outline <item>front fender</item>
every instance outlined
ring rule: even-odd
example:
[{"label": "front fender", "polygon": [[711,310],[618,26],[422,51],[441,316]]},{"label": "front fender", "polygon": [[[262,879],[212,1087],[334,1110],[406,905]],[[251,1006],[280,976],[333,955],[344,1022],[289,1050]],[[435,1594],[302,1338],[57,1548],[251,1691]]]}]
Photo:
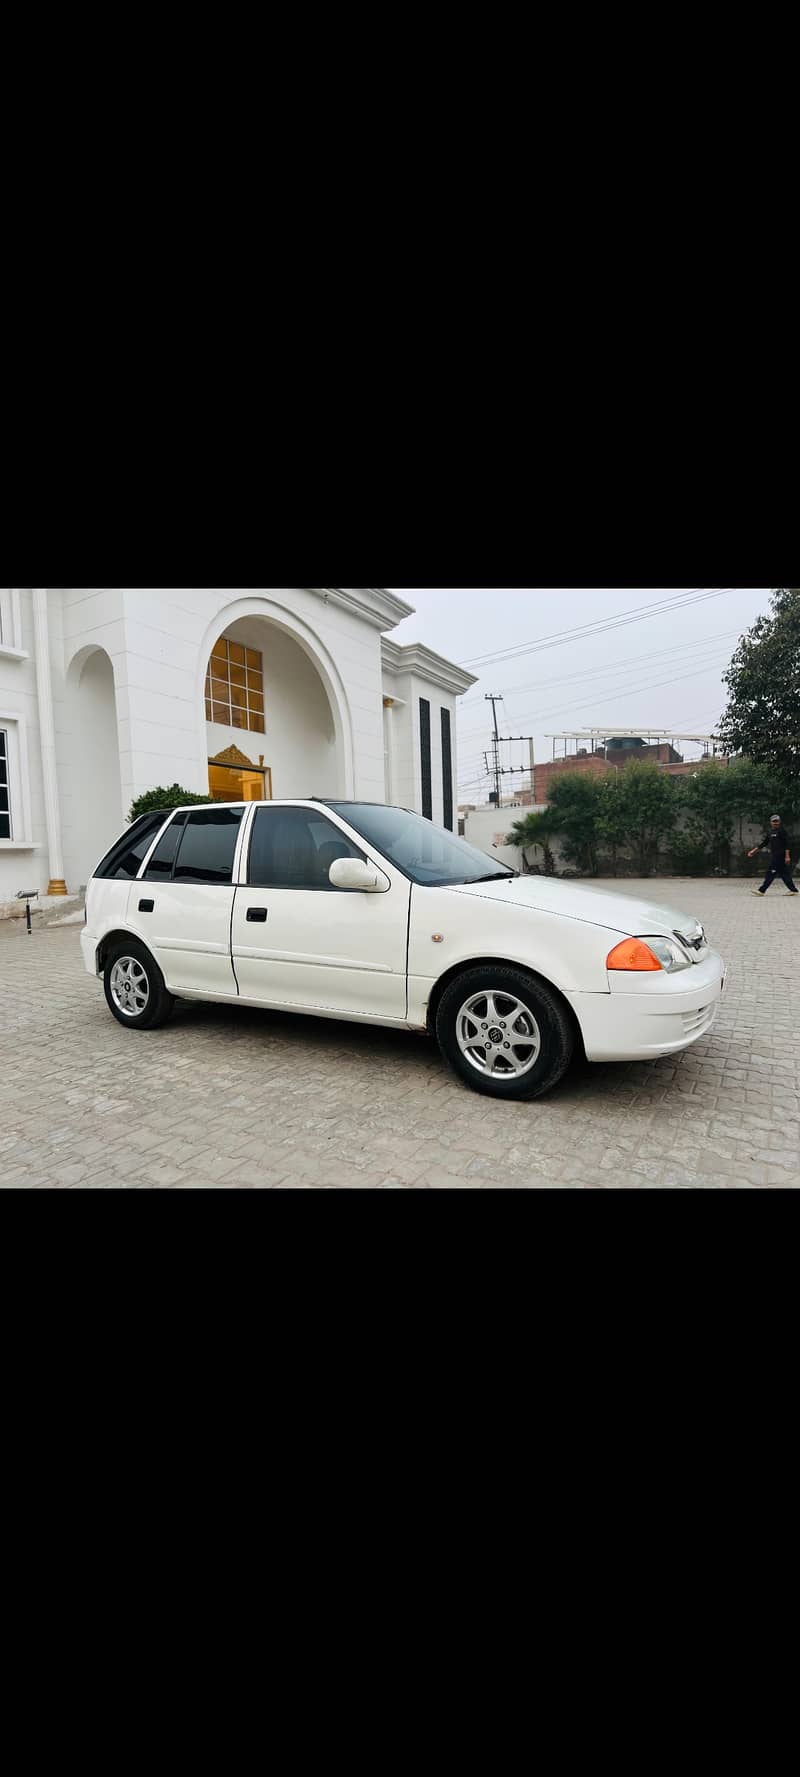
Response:
[{"label": "front fender", "polygon": [[589,992],[608,996],[610,991],[606,962],[609,952],[626,934],[558,914],[430,889],[412,896],[409,948],[408,1019],[414,1026],[426,1024],[428,1001],[442,978],[483,961],[494,960],[535,972],[564,995]]}]

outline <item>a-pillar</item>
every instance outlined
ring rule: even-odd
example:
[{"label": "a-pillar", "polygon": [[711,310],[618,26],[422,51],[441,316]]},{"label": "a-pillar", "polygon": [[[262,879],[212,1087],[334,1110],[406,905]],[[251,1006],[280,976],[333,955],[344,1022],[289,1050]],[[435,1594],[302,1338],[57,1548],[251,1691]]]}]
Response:
[{"label": "a-pillar", "polygon": [[35,655],[42,767],[50,878],[47,891],[49,896],[63,896],[67,894],[63,862],[57,774],[46,589],[32,589]]}]

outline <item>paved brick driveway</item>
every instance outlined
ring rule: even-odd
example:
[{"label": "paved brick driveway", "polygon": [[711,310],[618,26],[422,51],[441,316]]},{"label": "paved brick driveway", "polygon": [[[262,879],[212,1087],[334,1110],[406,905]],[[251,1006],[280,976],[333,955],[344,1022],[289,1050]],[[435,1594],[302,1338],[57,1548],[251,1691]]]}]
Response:
[{"label": "paved brick driveway", "polygon": [[106,1010],[101,986],[84,973],[76,927],[41,929],[29,941],[22,922],[0,923],[0,1181],[7,1186],[428,1186],[800,1186],[800,906],[777,884],[764,902],[753,899],[745,882],[616,884],[699,914],[731,969],[716,1031],[677,1061],[575,1070],[551,1098],[530,1104],[500,1104],[471,1093],[449,1074],[433,1045],[414,1036],[288,1016],[184,1005],[163,1032],[126,1034]]}]

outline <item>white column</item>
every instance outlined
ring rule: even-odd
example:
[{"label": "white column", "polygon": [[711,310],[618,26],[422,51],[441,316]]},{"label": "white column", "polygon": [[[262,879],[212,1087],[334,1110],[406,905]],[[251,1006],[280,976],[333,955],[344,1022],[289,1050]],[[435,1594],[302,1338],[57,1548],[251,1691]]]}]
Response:
[{"label": "white column", "polygon": [[394,700],[384,696],[383,702],[385,757],[385,799],[387,804],[392,805],[394,798],[394,731],[393,716]]},{"label": "white column", "polygon": [[49,895],[66,895],[61,837],[49,644],[49,636],[46,589],[32,589],[35,655],[44,794],[49,860],[50,881],[47,891]]}]

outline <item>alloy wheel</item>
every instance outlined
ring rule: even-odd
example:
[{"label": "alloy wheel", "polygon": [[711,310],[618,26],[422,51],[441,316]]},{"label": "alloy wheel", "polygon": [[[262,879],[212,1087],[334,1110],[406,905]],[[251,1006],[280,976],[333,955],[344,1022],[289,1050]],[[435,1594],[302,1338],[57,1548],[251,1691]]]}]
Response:
[{"label": "alloy wheel", "polygon": [[529,1008],[519,999],[505,992],[482,991],[465,1002],[457,1016],[456,1033],[460,1050],[469,1064],[478,1073],[498,1080],[520,1078],[531,1071],[541,1054],[541,1035],[538,1024]]},{"label": "alloy wheel", "polygon": [[126,1017],[135,1018],[145,1011],[150,999],[150,986],[147,972],[138,958],[128,956],[118,958],[111,972],[110,985],[111,995],[118,1010]]}]

